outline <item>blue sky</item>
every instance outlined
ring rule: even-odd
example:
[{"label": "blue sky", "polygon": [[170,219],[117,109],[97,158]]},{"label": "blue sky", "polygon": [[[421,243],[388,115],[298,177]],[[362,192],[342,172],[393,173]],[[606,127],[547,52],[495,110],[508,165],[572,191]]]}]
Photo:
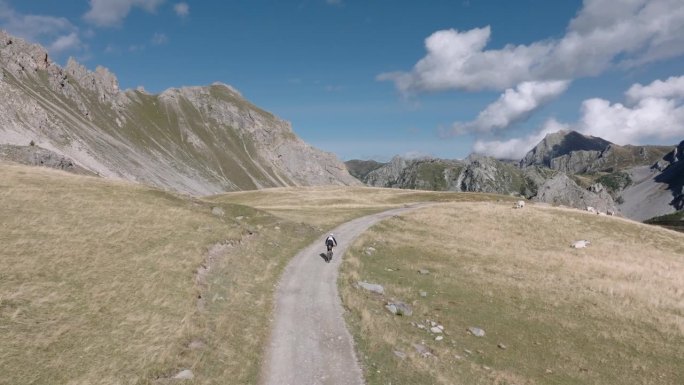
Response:
[{"label": "blue sky", "polygon": [[175,0],[84,0],[80,1],[0,0],[0,28],[46,46],[55,60],[63,64],[70,55],[92,69],[101,64],[116,74],[122,88],[142,87],[155,94],[167,88],[223,82],[236,87],[248,100],[288,121],[300,138],[345,160],[356,158],[386,160],[395,155],[462,158],[475,151],[499,157],[518,158],[550,131],[573,129],[623,144],[674,144],[684,139],[684,4],[681,0],[503,0],[427,1],[357,0],[245,1]]}]

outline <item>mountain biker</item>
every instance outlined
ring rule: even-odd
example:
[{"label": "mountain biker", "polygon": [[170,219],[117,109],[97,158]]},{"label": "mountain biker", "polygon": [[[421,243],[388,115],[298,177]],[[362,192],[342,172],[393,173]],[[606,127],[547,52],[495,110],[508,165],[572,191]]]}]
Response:
[{"label": "mountain biker", "polygon": [[326,261],[329,262],[332,257],[332,249],[337,246],[337,242],[335,238],[333,233],[330,233],[326,239],[325,242],[327,249],[328,252]]}]

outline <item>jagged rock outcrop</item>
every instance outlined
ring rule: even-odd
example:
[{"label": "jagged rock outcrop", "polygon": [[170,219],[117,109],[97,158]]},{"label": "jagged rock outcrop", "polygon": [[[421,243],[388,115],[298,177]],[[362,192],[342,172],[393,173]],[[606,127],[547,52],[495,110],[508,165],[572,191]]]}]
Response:
[{"label": "jagged rock outcrop", "polygon": [[55,153],[49,150],[33,145],[24,146],[4,145],[0,144],[0,160],[8,161],[33,166],[40,166],[53,168],[77,174],[88,175],[95,175],[95,174],[77,165],[73,160]]},{"label": "jagged rock outcrop", "polygon": [[371,171],[361,180],[368,185],[378,187],[384,187],[441,191],[457,189],[457,180],[464,166],[462,162],[453,160],[427,158],[415,159],[405,159],[396,155],[391,161]]},{"label": "jagged rock outcrop", "polygon": [[465,161],[428,158],[406,160],[400,157],[395,157],[388,163],[370,172],[361,180],[369,186],[442,191],[460,191],[493,193],[531,197],[536,190],[535,176],[539,175],[537,168],[532,167],[528,170],[522,170],[513,164],[503,162],[490,157],[471,155]]},{"label": "jagged rock outcrop", "polygon": [[560,173],[548,180],[540,187],[537,194],[533,199],[534,201],[566,206],[584,210],[589,206],[603,212],[611,211],[615,212],[617,211],[615,203],[610,195],[602,185],[598,184],[594,184],[589,190],[581,188],[570,178],[566,174]]},{"label": "jagged rock outcrop", "polygon": [[364,181],[367,185],[377,187],[399,187],[402,179],[402,174],[407,164],[407,160],[399,156],[395,156],[386,164],[368,173]]},{"label": "jagged rock outcrop", "polygon": [[102,66],[91,72],[71,58],[64,69],[52,62],[44,48],[0,32],[0,143],[25,145],[31,141],[57,154],[71,159],[82,167],[105,177],[126,179],[182,192],[201,195],[227,191],[298,185],[359,184],[333,154],[322,152],[301,141],[292,131],[290,124],[251,104],[232,87],[219,83],[204,87],[192,87],[168,90],[159,95],[152,95],[140,90],[121,91],[115,76]]},{"label": "jagged rock outcrop", "polygon": [[531,180],[526,178],[523,171],[513,165],[485,156],[472,154],[465,159],[465,167],[458,179],[457,185],[459,191],[494,193],[498,194],[531,196],[536,187]]},{"label": "jagged rock outcrop", "polygon": [[573,151],[569,153],[550,159],[550,168],[556,170],[566,173],[581,173],[585,171],[600,158],[601,153],[600,151],[585,150]]}]

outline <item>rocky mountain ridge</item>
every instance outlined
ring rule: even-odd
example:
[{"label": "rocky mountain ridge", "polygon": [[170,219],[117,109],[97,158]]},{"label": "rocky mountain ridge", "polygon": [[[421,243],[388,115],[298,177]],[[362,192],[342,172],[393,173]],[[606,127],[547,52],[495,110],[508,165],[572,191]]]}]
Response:
[{"label": "rocky mountain ridge", "polygon": [[[452,191],[486,192],[520,196],[542,202],[585,209],[588,205],[604,212],[615,211],[634,219],[643,220],[682,209],[684,175],[683,146],[620,146],[600,138],[588,136],[572,131],[561,131],[547,136],[518,162],[510,162],[479,155],[471,155],[464,160],[424,159],[409,160],[396,157],[389,163],[381,165],[361,176],[360,180],[370,186]],[[357,163],[347,162],[347,166],[353,169]]]},{"label": "rocky mountain ridge", "polygon": [[102,66],[91,72],[71,58],[64,68],[51,61],[45,49],[0,31],[0,144],[27,146],[30,142],[71,160],[81,167],[104,177],[126,179],[180,192],[202,195],[231,191],[283,186],[338,184],[359,184],[333,154],[320,151],[305,143],[295,135],[289,123],[253,105],[232,87],[219,83],[204,87],[187,87],[167,90],[158,95],[152,95],[141,90],[120,90],[117,78]]}]

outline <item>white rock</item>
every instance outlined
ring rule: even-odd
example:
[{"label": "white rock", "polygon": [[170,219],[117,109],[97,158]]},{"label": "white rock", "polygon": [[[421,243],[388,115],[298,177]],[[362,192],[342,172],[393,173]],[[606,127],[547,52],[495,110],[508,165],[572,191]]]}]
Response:
[{"label": "white rock", "polygon": [[586,248],[591,242],[587,240],[580,240],[573,242],[571,245],[571,247],[579,249],[580,248]]},{"label": "white rock", "polygon": [[384,294],[384,287],[378,284],[370,283],[363,281],[358,281],[358,286],[368,291],[370,291],[379,294]]},{"label": "white rock", "polygon": [[192,371],[188,369],[187,369],[180,372],[173,377],[174,379],[189,380],[194,379],[194,375]]},{"label": "white rock", "polygon": [[440,341],[443,340],[444,337],[441,335],[439,337],[438,335],[435,339],[436,341]]}]

